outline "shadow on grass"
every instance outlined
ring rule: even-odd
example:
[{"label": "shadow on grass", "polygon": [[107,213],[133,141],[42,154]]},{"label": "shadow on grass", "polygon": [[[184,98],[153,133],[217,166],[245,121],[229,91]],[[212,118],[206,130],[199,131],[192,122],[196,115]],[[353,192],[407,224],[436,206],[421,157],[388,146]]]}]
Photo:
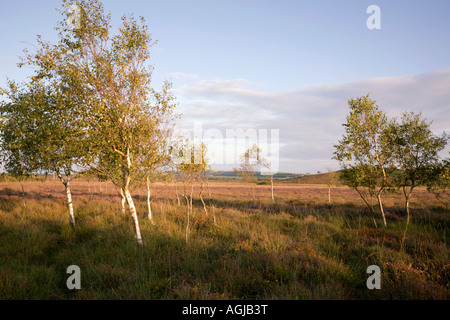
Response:
[{"label": "shadow on grass", "polygon": [[[211,198],[213,199],[204,199],[206,206],[209,211],[213,204],[216,208],[229,209],[235,209],[244,212],[260,212],[264,214],[289,214],[295,217],[304,217],[308,215],[316,215],[323,216],[336,214],[338,212],[349,217],[367,216],[371,216],[369,209],[365,206],[352,203],[339,204],[331,203],[317,204],[299,200],[291,200],[272,203],[271,201],[230,201]],[[388,222],[397,222],[405,219],[406,215],[404,208],[397,206],[389,206],[384,208],[386,216]],[[202,200],[194,198],[193,205],[198,208],[203,208]],[[411,209],[417,214],[423,213],[424,210],[418,209],[417,210]]]},{"label": "shadow on grass", "polygon": [[[388,299],[445,298],[449,296],[445,285],[449,275],[444,263],[435,261],[443,243],[433,243],[426,239],[409,243],[404,258],[397,258],[399,237],[390,231],[367,228],[350,232],[341,228],[334,235],[323,218],[339,213],[352,220],[364,213],[364,207],[355,205],[313,205],[295,200],[280,203],[241,201],[210,200],[216,208],[231,209],[244,213],[252,212],[273,215],[284,213],[301,218],[311,215],[317,219],[297,219],[310,226],[310,235],[299,241],[291,237],[282,248],[275,249],[274,240],[268,237],[268,246],[250,241],[228,231],[219,232],[209,218],[203,218],[201,200],[193,199],[198,212],[193,215],[191,242],[187,245],[183,238],[184,216],[167,215],[168,222],[154,225],[145,220],[140,220],[144,246],[139,249],[136,245],[130,217],[101,212],[101,208],[78,212],[80,217],[76,232],[72,230],[65,218],[58,218],[57,214],[48,217],[43,211],[31,216],[22,215],[17,221],[11,219],[7,223],[0,223],[0,257],[7,257],[0,260],[0,299],[35,299],[368,299],[375,298]],[[374,292],[366,289],[365,282],[368,276],[365,272],[368,264],[376,264],[383,268],[383,290]],[[66,268],[71,265],[79,265],[82,273],[82,290],[75,292],[68,290]],[[10,197],[0,193],[0,206],[11,211],[22,205],[20,197]],[[432,226],[448,227],[448,219],[443,221],[430,217]],[[256,233],[268,232],[267,225],[255,223]],[[276,225],[271,225],[273,234],[282,233]],[[434,265],[433,274],[421,272]],[[324,234],[312,236],[313,227]],[[237,221],[232,217],[227,217],[229,226]],[[176,232],[169,231],[169,223],[176,226]],[[145,197],[134,197],[139,202],[145,201]],[[245,220],[248,216],[244,214],[236,219]],[[278,239],[286,239],[289,234],[285,233]],[[156,202],[173,200],[158,198]],[[41,196],[34,199],[30,193],[30,199],[42,200]],[[414,256],[418,249],[422,256]],[[57,210],[64,212],[62,204]],[[209,199],[204,200],[209,206]]]},{"label": "shadow on grass", "polygon": [[[77,231],[72,231],[64,224],[37,218],[29,221],[29,228],[10,227],[7,233],[0,233],[2,255],[9,257],[0,261],[0,298],[5,299],[242,299],[277,298],[286,299],[309,298],[345,298],[348,294],[345,283],[336,285],[339,281],[348,282],[346,271],[330,260],[324,261],[308,248],[299,246],[292,247],[281,255],[271,252],[260,252],[242,248],[235,250],[232,242],[222,247],[193,239],[189,245],[185,244],[182,237],[169,236],[161,227],[144,230],[146,237],[142,248],[137,247],[129,229],[121,225],[113,227],[95,228],[80,223]],[[81,268],[82,290],[75,292],[67,290],[66,281],[69,276],[65,271],[69,265],[77,265]]]}]

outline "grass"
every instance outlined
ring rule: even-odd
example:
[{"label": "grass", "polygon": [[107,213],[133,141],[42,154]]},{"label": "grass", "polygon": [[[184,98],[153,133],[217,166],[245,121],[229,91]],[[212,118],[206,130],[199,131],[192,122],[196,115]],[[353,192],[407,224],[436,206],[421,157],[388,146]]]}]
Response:
[{"label": "grass", "polygon": [[[154,225],[145,218],[146,202],[144,189],[134,191],[144,244],[140,250],[135,244],[131,216],[121,214],[120,199],[110,183],[91,182],[89,189],[86,181],[75,180],[72,186],[77,227],[75,232],[69,226],[62,183],[55,181],[25,183],[25,200],[19,183],[3,183],[0,188],[0,299],[327,299],[448,299],[450,274],[448,229],[450,222],[448,214],[426,191],[419,189],[412,202],[412,218],[406,240],[402,246],[405,219],[400,195],[385,195],[388,227],[376,229],[357,195],[346,187],[332,189],[332,204],[328,203],[327,187],[323,185],[280,184],[275,186],[276,203],[270,202],[270,186],[255,185],[257,199],[253,200],[249,186],[238,182],[210,181],[211,199],[205,199],[208,206],[208,216],[204,212],[201,202],[195,198],[190,233],[190,244],[185,243],[186,206],[177,206],[174,185],[155,184],[152,189]],[[68,290],[66,268],[77,264],[81,270],[81,290]],[[368,265],[379,265],[382,277],[380,290],[367,290]]]}]

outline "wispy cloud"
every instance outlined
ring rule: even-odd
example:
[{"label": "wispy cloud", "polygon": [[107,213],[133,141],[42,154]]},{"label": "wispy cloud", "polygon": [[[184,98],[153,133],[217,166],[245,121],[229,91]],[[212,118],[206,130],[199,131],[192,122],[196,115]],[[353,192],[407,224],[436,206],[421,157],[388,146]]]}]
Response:
[{"label": "wispy cloud", "polygon": [[307,172],[323,171],[327,165],[338,169],[338,164],[331,159],[334,151],[334,146],[343,134],[343,124],[348,113],[347,99],[369,93],[389,116],[398,116],[404,111],[422,112],[424,117],[433,121],[432,128],[435,132],[450,131],[450,68],[416,75],[367,79],[352,82],[315,85],[296,92],[270,92],[252,89],[252,83],[245,79],[229,79],[197,80],[175,89],[183,112],[183,124],[187,129],[195,121],[203,121],[203,129],[217,129],[225,132],[226,129],[248,128],[261,129],[280,129],[280,171]]}]

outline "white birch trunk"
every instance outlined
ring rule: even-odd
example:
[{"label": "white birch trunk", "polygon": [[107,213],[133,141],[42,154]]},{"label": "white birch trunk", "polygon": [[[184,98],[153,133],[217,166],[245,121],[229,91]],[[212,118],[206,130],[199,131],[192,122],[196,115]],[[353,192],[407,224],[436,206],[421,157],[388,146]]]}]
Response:
[{"label": "white birch trunk", "polygon": [[381,199],[381,196],[379,192],[377,196],[379,207],[380,207],[380,211],[382,215],[384,226],[386,227],[387,225],[384,211]]},{"label": "white birch trunk", "polygon": [[127,167],[123,169],[123,181],[124,183],[123,192],[127,201],[131,215],[133,220],[135,232],[135,236],[138,246],[142,246],[143,244],[138,220],[137,213],[131,194],[129,190],[130,182],[130,176],[131,166],[132,166],[129,147],[128,146],[126,156],[124,155],[127,162]]},{"label": "white birch trunk", "polygon": [[200,178],[200,191],[199,196],[203,205],[203,206],[206,216],[208,216],[208,214],[205,202],[204,201],[202,196],[203,192],[203,182]]},{"label": "white birch trunk", "polygon": [[407,215],[406,226],[404,232],[404,234],[402,240],[402,249],[403,247],[404,242],[406,239],[406,235],[408,230],[410,219],[409,201],[411,196],[412,190],[411,191],[409,194],[406,194],[406,192],[404,188],[405,200],[405,207]]},{"label": "white birch trunk", "polygon": [[273,175],[271,175],[271,192],[272,202],[275,202],[274,197],[274,188],[273,179]]},{"label": "white birch trunk", "polygon": [[141,246],[143,245],[142,237],[141,236],[137,213],[132,197],[128,188],[125,188],[124,192],[132,217],[134,223],[135,233],[136,240],[138,245]]},{"label": "white birch trunk", "polygon": [[187,219],[185,233],[185,241],[187,245],[189,240],[188,237],[189,233],[190,215],[190,210],[189,199],[187,195],[185,194],[184,196],[186,200],[187,208]]},{"label": "white birch trunk", "polygon": [[176,194],[178,205],[179,207],[181,204],[179,196],[178,189],[176,181],[175,182]]},{"label": "white birch trunk", "polygon": [[121,196],[121,204],[122,212],[125,216],[126,213],[126,209],[125,206],[126,202],[126,198],[124,192],[122,188],[119,188],[119,193]]},{"label": "white birch trunk", "polygon": [[193,188],[193,184],[192,184],[190,196],[188,197],[186,194],[185,196],[187,203],[187,220],[185,233],[186,243],[187,244],[189,243],[189,239],[190,223],[190,215],[192,212],[192,206]]},{"label": "white birch trunk", "polygon": [[154,222],[152,218],[151,200],[150,182],[148,175],[147,178],[147,198],[148,214],[148,218],[153,224]]},{"label": "white birch trunk", "polygon": [[70,222],[73,228],[75,229],[75,222],[73,206],[71,192],[69,184],[69,179],[67,179],[66,190],[67,198],[68,202],[68,206]]},{"label": "white birch trunk", "polygon": [[208,180],[206,180],[207,188],[208,188],[209,200],[209,205],[211,209],[212,207],[213,217],[214,225],[216,225],[216,224],[215,207],[213,203],[212,205],[212,198],[211,191],[210,189]]},{"label": "white birch trunk", "polygon": [[406,204],[407,220],[407,225],[408,227],[410,221],[410,217],[409,202],[409,196],[406,200]]},{"label": "white birch trunk", "polygon": [[332,187],[328,186],[328,198],[330,204],[331,202],[331,188]]},{"label": "white birch trunk", "polygon": [[65,179],[60,175],[58,173],[58,176],[61,181],[65,187],[67,197],[67,201],[69,216],[70,223],[73,229],[75,230],[76,227],[74,213],[72,199],[70,187],[70,178],[71,177],[67,176],[67,180],[63,180]]}]

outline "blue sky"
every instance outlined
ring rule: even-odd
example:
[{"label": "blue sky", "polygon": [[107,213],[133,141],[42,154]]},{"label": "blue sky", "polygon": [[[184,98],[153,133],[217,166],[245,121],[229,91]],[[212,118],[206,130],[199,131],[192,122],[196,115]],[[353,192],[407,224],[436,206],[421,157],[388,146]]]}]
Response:
[{"label": "blue sky", "polygon": [[[256,1],[236,0],[182,1],[104,0],[105,10],[111,12],[114,26],[118,25],[121,15],[130,13],[145,17],[153,37],[159,41],[153,50],[151,61],[155,66],[154,80],[157,88],[165,78],[172,80],[183,116],[181,125],[189,129],[195,121],[202,121],[204,129],[251,128],[278,129],[280,133],[280,171],[307,172],[324,171],[326,165],[338,169],[338,164],[330,160],[334,145],[343,133],[342,124],[347,113],[346,99],[371,92],[373,97],[388,114],[396,117],[403,111],[422,112],[427,119],[434,120],[432,129],[437,132],[450,129],[450,40],[450,1],[399,0],[391,1],[364,0],[326,1]],[[7,77],[22,81],[33,70],[16,68],[18,57],[25,47],[32,49],[37,33],[51,41],[56,41],[56,33],[53,29],[60,17],[55,9],[60,7],[60,1],[2,1],[0,3],[0,86],[4,86]],[[370,30],[366,27],[367,7],[374,4],[381,8],[381,30]]]}]

